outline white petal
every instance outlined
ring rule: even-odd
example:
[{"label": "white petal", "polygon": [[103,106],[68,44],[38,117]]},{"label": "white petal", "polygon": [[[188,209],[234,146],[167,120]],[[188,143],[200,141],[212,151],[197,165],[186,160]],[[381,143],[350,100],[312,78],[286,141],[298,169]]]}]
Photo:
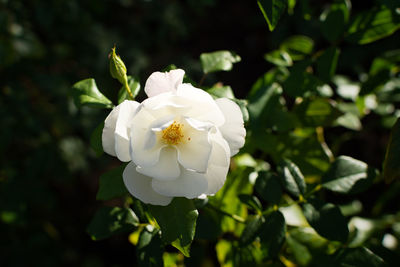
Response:
[{"label": "white petal", "polygon": [[227,174],[229,169],[230,159],[230,151],[228,143],[224,140],[220,134],[216,134],[211,138],[212,142],[212,149],[209,166],[207,172],[205,176],[208,182],[208,187],[205,193],[206,195],[214,194],[219,191],[225,182]]},{"label": "white petal", "polygon": [[136,165],[143,166],[152,166],[157,163],[159,159],[159,155],[161,150],[164,145],[155,141],[156,137],[155,133],[151,129],[153,124],[158,122],[159,120],[163,120],[163,118],[157,120],[147,109],[141,106],[137,109],[139,110],[132,120],[130,132],[130,155],[132,160]]},{"label": "white petal", "polygon": [[137,171],[143,174],[159,180],[175,180],[180,174],[180,169],[179,165],[177,161],[177,153],[176,148],[171,146],[167,146],[162,149],[160,153],[159,160],[155,165],[151,166],[143,166],[137,167]]},{"label": "white petal", "polygon": [[181,84],[178,88],[177,92],[177,96],[185,98],[192,108],[185,114],[188,117],[195,118],[201,121],[211,122],[215,125],[218,126],[222,125],[225,121],[224,115],[221,111],[211,95],[203,90],[194,87],[190,84]]},{"label": "white petal", "polygon": [[123,180],[128,191],[135,197],[147,204],[167,206],[171,201],[172,197],[165,196],[158,193],[154,191],[151,185],[152,182],[152,178],[146,176],[141,174],[136,171],[136,165],[131,161],[124,170],[123,175]]},{"label": "white petal", "polygon": [[182,122],[184,126],[184,138],[183,142],[177,145],[178,153],[178,160],[184,168],[196,171],[196,172],[205,173],[207,169],[212,147],[209,141],[209,130],[211,125],[207,123],[205,124],[195,120],[191,119],[183,119]]},{"label": "white petal", "polygon": [[120,107],[115,129],[115,151],[117,156],[120,161],[127,162],[131,160],[129,151],[130,147],[129,138],[130,134],[130,123],[133,118],[137,108],[141,104],[137,103],[139,102],[126,100],[119,105]]},{"label": "white petal", "polygon": [[204,174],[200,174],[195,172],[186,170],[182,168],[180,177],[175,180],[171,181],[162,181],[155,179],[152,180],[152,186],[154,190],[160,194],[167,196],[174,197],[185,197],[190,199],[195,198],[203,194],[207,189],[207,181],[205,178]]},{"label": "white petal", "polygon": [[144,90],[149,98],[157,95],[163,93],[172,91],[175,92],[178,86],[182,83],[185,72],[180,69],[175,69],[177,70],[172,70],[168,72],[155,72],[150,75],[146,82]]},{"label": "white petal", "polygon": [[120,105],[119,105],[115,107],[114,107],[105,120],[104,125],[104,127],[102,133],[102,146],[104,151],[109,154],[113,156],[116,156],[115,145],[115,134],[114,136],[117,121],[120,109]]},{"label": "white petal", "polygon": [[242,118],[242,113],[238,105],[232,101],[226,98],[220,98],[215,100],[217,104],[223,113],[225,117],[225,123],[221,126],[219,128],[223,136],[228,142],[231,152],[231,156],[235,155],[244,144],[245,142],[246,131],[244,127],[243,116]]}]

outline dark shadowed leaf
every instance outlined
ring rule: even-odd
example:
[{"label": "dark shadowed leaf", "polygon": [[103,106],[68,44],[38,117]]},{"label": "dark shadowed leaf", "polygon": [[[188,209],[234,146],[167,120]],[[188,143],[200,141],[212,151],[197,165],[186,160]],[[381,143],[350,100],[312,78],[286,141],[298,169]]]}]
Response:
[{"label": "dark shadowed leaf", "polygon": [[329,47],[331,48],[326,49],[323,53],[317,60],[316,65],[318,77],[325,81],[330,81],[330,80],[335,73],[338,60],[340,51],[338,48],[334,47]]},{"label": "dark shadowed leaf", "polygon": [[338,40],[343,34],[347,23],[349,18],[350,8],[349,1],[343,0],[336,0],[321,16],[322,25],[321,27],[322,33],[326,39],[332,43]]},{"label": "dark shadowed leaf", "polygon": [[267,252],[268,256],[273,258],[278,254],[283,243],[285,239],[286,228],[285,219],[283,215],[280,211],[275,211],[265,218],[265,223],[261,226],[260,239],[261,245]]},{"label": "dark shadowed leaf", "polygon": [[386,182],[390,182],[396,179],[400,181],[400,119],[397,119],[397,121],[393,127],[392,130],[388,145],[386,150],[386,154],[384,162],[383,172],[384,178]]},{"label": "dark shadowed leaf", "polygon": [[152,267],[163,266],[163,251],[164,249],[160,235],[160,231],[149,224],[148,226],[141,231],[136,249],[136,252],[139,266],[144,267]]},{"label": "dark shadowed leaf", "polygon": [[194,238],[196,226],[196,222],[198,215],[198,211],[196,210],[192,200],[181,197],[175,197],[168,206],[160,206],[148,205],[150,213],[154,216],[161,229],[161,233],[162,240],[166,243],[170,243],[181,251],[185,256],[189,257],[190,245]]},{"label": "dark shadowed leaf", "polygon": [[295,196],[298,197],[304,194],[306,190],[306,186],[305,182],[304,177],[300,170],[294,163],[287,159],[284,159],[280,164],[280,174],[283,179],[284,185],[286,190]]},{"label": "dark shadowed leaf", "polygon": [[260,196],[266,201],[271,204],[279,204],[282,194],[281,183],[280,185],[279,177],[275,174],[271,172],[263,171],[262,171],[258,173],[257,181],[256,179],[255,189]]},{"label": "dark shadowed leaf", "polygon": [[262,216],[256,216],[246,221],[246,225],[240,237],[240,241],[243,246],[246,246],[253,242],[256,237],[259,233],[260,230],[265,220]]},{"label": "dark shadowed leaf", "polygon": [[287,4],[287,0],[258,0],[257,2],[260,9],[264,16],[264,17],[268,24],[270,32],[274,30],[277,24],[279,19],[285,10]]},{"label": "dark shadowed leaf", "polygon": [[214,51],[216,52],[206,53],[201,53],[200,58],[204,74],[205,73],[207,73],[219,71],[228,71],[232,69],[234,63],[240,62],[241,59],[240,56],[232,52],[228,51]]},{"label": "dark shadowed leaf", "polygon": [[73,97],[75,104],[79,107],[85,105],[97,108],[112,108],[113,106],[112,102],[99,91],[96,84],[94,79],[86,79],[76,83],[72,86],[71,93]]},{"label": "dark shadowed leaf", "polygon": [[314,99],[307,99],[305,100],[294,108],[294,113],[298,116],[299,120],[303,123],[304,126],[310,126],[314,127],[321,126],[331,126],[335,120],[343,114],[341,111],[336,108],[334,104],[329,99],[321,98]]},{"label": "dark shadowed leaf", "polygon": [[324,203],[318,199],[311,199],[303,205],[303,212],[307,220],[314,229],[322,236],[330,240],[335,240],[343,242],[346,242],[348,237],[349,232],[346,220],[338,207],[330,203]]},{"label": "dark shadowed leaf", "polygon": [[330,190],[335,192],[344,193],[358,193],[368,188],[372,183],[374,179],[377,175],[377,169],[369,168],[367,164],[361,161],[352,158],[347,156],[339,156],[332,164],[330,168],[326,174],[322,178],[322,187]]},{"label": "dark shadowed leaf", "polygon": [[387,266],[382,258],[372,252],[372,251],[365,247],[360,247],[356,248],[347,248],[339,250],[336,254],[334,261],[337,265],[349,267],[363,267],[367,266],[372,267],[378,267]]},{"label": "dark shadowed leaf", "polygon": [[99,240],[107,238],[113,235],[125,232],[132,231],[139,224],[139,220],[133,211],[129,208],[111,207],[104,206],[99,209],[96,213],[88,226],[87,231],[93,240]]},{"label": "dark shadowed leaf", "polygon": [[102,139],[102,133],[104,126],[104,122],[101,122],[94,130],[91,135],[90,139],[90,143],[91,147],[95,152],[97,156],[101,156],[103,154]]},{"label": "dark shadowed leaf", "polygon": [[249,207],[257,211],[262,211],[262,207],[261,203],[257,197],[252,195],[246,194],[240,194],[238,196],[241,202],[245,204]]},{"label": "dark shadowed leaf", "polygon": [[304,245],[289,235],[288,235],[286,239],[288,245],[291,249],[293,255],[298,263],[302,266],[307,266],[310,262],[312,260],[312,256],[308,248]]},{"label": "dark shadowed leaf", "polygon": [[99,189],[96,196],[96,200],[109,200],[118,197],[122,196],[128,192],[123,181],[122,174],[127,164],[123,164],[118,167],[107,172],[100,176]]},{"label": "dark shadowed leaf", "polygon": [[394,10],[392,10],[384,6],[376,7],[365,12],[361,13],[355,17],[350,26],[348,30],[349,35],[345,39],[351,42],[361,44],[365,44],[370,43],[382,38],[386,37],[390,35],[400,28],[400,15]]}]

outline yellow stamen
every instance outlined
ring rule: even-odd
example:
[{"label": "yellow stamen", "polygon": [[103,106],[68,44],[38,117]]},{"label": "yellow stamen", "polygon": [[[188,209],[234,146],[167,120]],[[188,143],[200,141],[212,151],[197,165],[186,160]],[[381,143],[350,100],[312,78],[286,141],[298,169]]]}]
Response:
[{"label": "yellow stamen", "polygon": [[180,124],[175,121],[171,124],[171,125],[162,131],[162,138],[165,143],[171,145],[175,145],[179,144],[182,140],[184,136],[182,132],[183,124]]}]

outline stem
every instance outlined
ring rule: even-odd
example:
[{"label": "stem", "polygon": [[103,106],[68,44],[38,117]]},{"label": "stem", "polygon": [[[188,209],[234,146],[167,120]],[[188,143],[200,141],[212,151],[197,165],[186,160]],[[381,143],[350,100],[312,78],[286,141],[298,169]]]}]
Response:
[{"label": "stem", "polygon": [[205,73],[202,77],[199,83],[199,87],[202,85],[207,75],[207,73]]},{"label": "stem", "polygon": [[317,138],[321,145],[323,150],[328,157],[330,162],[332,163],[334,161],[334,157],[332,152],[328,146],[325,141],[324,135],[324,131],[323,127],[316,127],[316,130]]},{"label": "stem", "polygon": [[207,206],[212,209],[222,214],[223,215],[227,216],[238,222],[243,223],[245,222],[245,219],[240,216],[239,216],[235,214],[231,214],[227,212],[222,210],[217,207],[214,206],[209,203],[208,202]]},{"label": "stem", "polygon": [[124,83],[124,86],[128,93],[130,98],[132,99],[130,100],[134,100],[134,97],[132,93],[128,84],[127,78]]}]

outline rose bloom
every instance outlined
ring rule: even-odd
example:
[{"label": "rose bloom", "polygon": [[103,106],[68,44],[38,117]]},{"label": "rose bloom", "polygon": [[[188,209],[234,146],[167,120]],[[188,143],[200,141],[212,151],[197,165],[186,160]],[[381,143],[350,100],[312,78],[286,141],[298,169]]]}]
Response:
[{"label": "rose bloom", "polygon": [[123,180],[129,192],[135,197],[145,203],[156,205],[168,205],[174,197],[185,197],[191,199],[215,194],[223,185],[226,179],[230,163],[230,157],[236,154],[244,144],[246,132],[244,127],[242,114],[238,105],[232,101],[226,98],[213,99],[208,93],[189,84],[182,83],[185,71],[178,69],[166,73],[156,72],[151,75],[146,82],[144,89],[148,98],[141,103],[126,100],[112,110],[106,119],[102,135],[102,142],[104,151],[124,162],[129,162],[123,173]]}]

